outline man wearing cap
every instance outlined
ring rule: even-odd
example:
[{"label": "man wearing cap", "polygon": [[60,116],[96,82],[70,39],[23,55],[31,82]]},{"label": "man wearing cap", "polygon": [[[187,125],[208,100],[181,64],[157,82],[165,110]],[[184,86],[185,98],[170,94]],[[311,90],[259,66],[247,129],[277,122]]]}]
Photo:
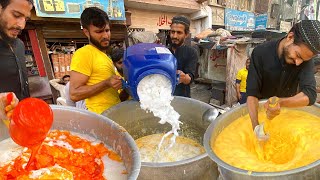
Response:
[{"label": "man wearing cap", "polygon": [[190,30],[190,21],[187,17],[183,16],[175,16],[172,20],[171,28],[170,32],[171,44],[170,50],[177,59],[177,65],[178,72],[177,72],[180,76],[179,83],[175,89],[174,95],[177,96],[191,97],[190,92],[190,85],[194,79],[198,57],[196,50],[190,46],[185,45],[185,40],[189,34]]},{"label": "man wearing cap", "polygon": [[278,105],[273,108],[269,108],[269,100],[265,105],[266,110],[269,114],[271,119],[279,114],[281,107],[290,107],[288,108],[300,107],[314,104],[316,99],[316,84],[313,70],[314,66],[312,59],[314,56],[320,52],[320,25],[319,21],[313,20],[303,20],[293,26],[289,33],[283,38],[279,40],[267,42],[258,46],[253,50],[248,73],[247,86],[247,104],[249,113],[254,131],[258,137],[258,139],[264,139],[264,138],[259,131],[262,126],[258,124],[258,99],[266,99],[275,96],[279,97]]}]

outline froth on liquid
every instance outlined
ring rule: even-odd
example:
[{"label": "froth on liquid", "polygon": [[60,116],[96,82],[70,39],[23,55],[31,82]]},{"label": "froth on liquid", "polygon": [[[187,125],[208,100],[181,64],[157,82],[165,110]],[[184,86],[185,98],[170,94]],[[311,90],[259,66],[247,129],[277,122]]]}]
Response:
[{"label": "froth on liquid", "polygon": [[157,163],[166,162],[171,162],[180,161],[186,159],[192,158],[201,154],[205,153],[205,150],[200,144],[193,140],[182,136],[178,136],[175,143],[172,148],[166,151],[164,147],[167,147],[170,143],[169,138],[165,139],[163,143],[163,147],[162,147],[159,152],[159,156],[157,156],[157,147],[163,135],[164,134],[154,134],[146,136],[145,136],[135,140],[140,152],[142,162],[159,162]]}]

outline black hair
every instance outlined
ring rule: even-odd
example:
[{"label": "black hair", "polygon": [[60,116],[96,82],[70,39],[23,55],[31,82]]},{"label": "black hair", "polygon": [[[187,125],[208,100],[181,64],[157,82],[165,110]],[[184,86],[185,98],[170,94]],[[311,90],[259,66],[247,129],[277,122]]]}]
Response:
[{"label": "black hair", "polygon": [[111,57],[112,61],[115,63],[121,60],[122,57],[123,59],[124,51],[125,50],[118,48],[116,48],[112,50]]},{"label": "black hair", "polygon": [[172,22],[172,24],[180,24],[184,25],[185,29],[185,33],[188,34],[190,31],[190,21],[187,17],[182,15],[178,15],[178,16],[173,17]]},{"label": "black hair", "polygon": [[62,80],[69,77],[70,79],[70,75],[64,75],[62,78]]},{"label": "black hair", "polygon": [[69,77],[70,79],[70,75],[64,75],[60,80],[58,83],[64,85],[66,85],[66,81],[65,83],[64,79]]},{"label": "black hair", "polygon": [[[4,10],[11,2],[11,0],[1,0],[0,3],[1,6]],[[33,0],[27,0],[29,3],[33,5]]]},{"label": "black hair", "polygon": [[82,21],[80,21],[83,28],[88,29],[89,26],[92,25],[99,28],[103,28],[107,25],[110,24],[110,21],[107,13],[104,11],[96,7],[88,7],[90,8],[86,8],[82,13],[80,19]]}]

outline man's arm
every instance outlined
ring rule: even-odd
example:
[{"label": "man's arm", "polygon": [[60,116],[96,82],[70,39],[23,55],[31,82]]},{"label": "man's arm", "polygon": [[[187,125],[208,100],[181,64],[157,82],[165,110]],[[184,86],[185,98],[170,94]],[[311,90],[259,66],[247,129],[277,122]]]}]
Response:
[{"label": "man's arm", "polygon": [[236,76],[236,87],[237,97],[239,101],[241,98],[240,88],[241,78],[241,70],[239,70]]},{"label": "man's arm", "polygon": [[179,74],[179,83],[182,83],[186,85],[190,84],[192,79],[190,75],[189,74],[185,74],[183,71],[179,70],[177,70],[177,74]]},{"label": "man's arm", "polygon": [[97,94],[109,88],[113,88],[117,90],[120,89],[122,84],[121,77],[115,75],[106,80],[103,81],[94,85],[85,85],[88,81],[89,78],[90,77],[75,71],[71,71],[70,76],[70,89],[69,91],[70,95],[70,99],[75,102],[88,98]]},{"label": "man's arm", "polygon": [[261,99],[262,76],[262,65],[261,58],[258,52],[257,53],[257,48],[255,48],[252,53],[249,68],[247,79],[247,83],[246,92],[248,96],[247,100],[247,104],[248,110],[251,120],[253,130],[258,124],[258,107],[259,109],[258,100],[260,97]]},{"label": "man's arm", "polygon": [[309,99],[307,95],[306,95],[302,92],[301,92],[296,95],[292,97],[284,98],[280,98],[279,103],[280,103],[280,107],[287,107],[291,108],[307,106],[309,103]]},{"label": "man's arm", "polygon": [[190,47],[190,49],[189,53],[188,53],[190,57],[189,56],[188,62],[186,62],[185,66],[184,71],[180,72],[180,82],[186,85],[191,84],[189,83],[193,82],[196,71],[196,68],[198,60],[198,55],[196,50],[192,47]]},{"label": "man's arm", "polygon": [[[300,73],[299,74],[299,92],[297,95],[292,97],[292,99],[289,98],[289,106],[290,105],[292,105],[292,103],[290,103],[290,101],[297,103],[303,106],[309,105],[313,105],[315,103],[317,96],[316,88],[316,84],[315,77],[313,72],[314,66],[314,64],[312,60],[310,60],[304,63]],[[288,102],[285,103],[285,104],[286,105]]]},{"label": "man's arm", "polygon": [[236,82],[236,87],[237,97],[239,101],[241,98],[240,87],[240,83]]},{"label": "man's arm", "polygon": [[248,96],[247,101],[247,105],[249,114],[251,121],[253,130],[259,123],[258,120],[258,110],[259,106],[258,102],[258,98],[257,98],[253,96]]},{"label": "man's arm", "polygon": [[59,91],[64,89],[64,85],[59,84],[60,80],[61,79],[53,79],[49,81],[49,82],[55,89]]},{"label": "man's arm", "polygon": [[278,105],[274,107],[269,107],[269,99],[264,105],[264,106],[267,112],[267,117],[270,119],[272,119],[280,114],[281,107],[286,107],[290,108],[303,107],[308,105],[309,103],[309,97],[302,92],[301,92],[296,95],[292,97],[284,98],[279,98],[279,105]]}]

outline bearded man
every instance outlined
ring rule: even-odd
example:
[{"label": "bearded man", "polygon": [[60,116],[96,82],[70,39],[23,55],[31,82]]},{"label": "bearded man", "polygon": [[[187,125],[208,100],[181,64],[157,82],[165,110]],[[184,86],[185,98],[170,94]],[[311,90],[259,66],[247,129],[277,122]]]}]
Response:
[{"label": "bearded man", "polygon": [[100,9],[95,7],[91,7],[85,9],[81,15],[81,23],[84,33],[89,40],[89,44],[77,50],[72,58],[71,64],[70,83],[70,99],[75,102],[85,99],[85,103],[88,110],[100,114],[105,110],[119,103],[120,103],[119,95],[117,91],[120,89],[122,84],[121,77],[116,75],[115,68],[111,59],[107,56],[106,51],[110,44],[110,22],[107,13]]},{"label": "bearded man", "polygon": [[29,91],[27,71],[25,60],[25,47],[22,41],[17,37],[25,27],[26,21],[30,18],[31,14],[31,10],[33,6],[33,2],[30,0],[1,0],[0,3],[0,73],[1,71],[0,80],[0,92],[13,92],[17,97],[20,100],[30,96]]},{"label": "bearded man", "polygon": [[175,89],[174,95],[177,96],[191,97],[190,92],[190,84],[193,82],[195,74],[197,62],[198,62],[198,55],[195,49],[185,44],[185,39],[189,36],[190,30],[190,21],[187,17],[183,16],[173,16],[170,32],[171,45],[169,48],[172,53],[177,59],[177,68],[178,72],[177,72],[180,76],[179,83]]},{"label": "bearded man", "polygon": [[278,97],[279,100],[276,107],[269,107],[269,100],[265,105],[266,110],[269,115],[270,119],[278,115],[281,107],[286,107],[290,108],[301,107],[314,104],[316,99],[316,84],[314,74],[314,64],[311,59],[320,52],[320,23],[316,20],[303,20],[294,25],[287,35],[283,38],[275,41],[270,41],[258,46],[253,50],[249,67],[247,82],[247,105],[252,124],[252,127],[259,139],[265,139],[260,130],[263,130],[263,126],[258,125],[258,99],[267,99],[274,96]]}]

